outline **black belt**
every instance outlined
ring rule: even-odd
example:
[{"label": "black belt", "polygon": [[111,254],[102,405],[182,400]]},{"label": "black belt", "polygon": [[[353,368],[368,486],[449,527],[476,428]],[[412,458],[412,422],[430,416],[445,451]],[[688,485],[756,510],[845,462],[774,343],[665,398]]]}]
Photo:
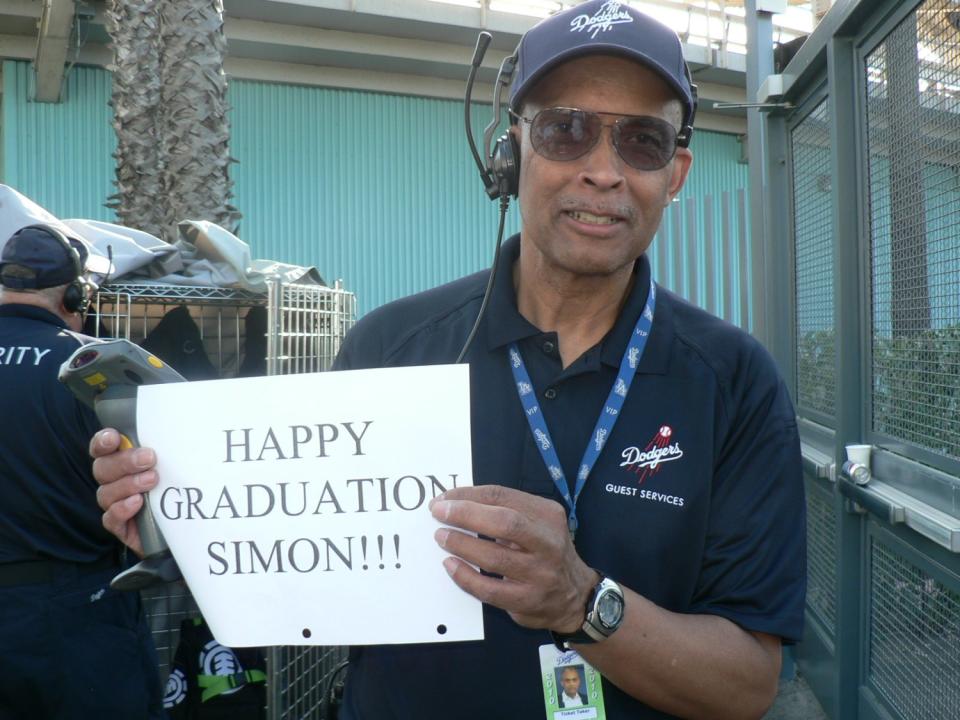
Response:
[{"label": "black belt", "polygon": [[111,568],[120,569],[117,558],[112,555],[108,555],[96,561],[88,563],[80,563],[56,560],[38,560],[0,564],[0,587],[5,587],[52,582],[62,576],[65,571],[73,571],[83,575],[92,573]]}]

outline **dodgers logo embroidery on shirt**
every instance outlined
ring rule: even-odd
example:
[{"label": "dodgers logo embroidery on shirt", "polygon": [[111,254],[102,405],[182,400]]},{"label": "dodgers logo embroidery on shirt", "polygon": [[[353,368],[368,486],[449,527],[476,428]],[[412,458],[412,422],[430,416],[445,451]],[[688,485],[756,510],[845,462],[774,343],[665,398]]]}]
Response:
[{"label": "dodgers logo embroidery on shirt", "polygon": [[610,0],[602,5],[599,11],[592,16],[584,14],[576,17],[571,21],[571,32],[589,32],[592,38],[596,38],[598,32],[610,30],[613,25],[633,22],[632,16],[627,12],[621,9],[621,2]]},{"label": "dodgers logo embroidery on shirt", "polygon": [[[621,454],[623,460],[619,465],[638,476],[637,485],[642,485],[644,481],[661,470],[666,463],[682,458],[684,453],[678,442],[671,442],[674,432],[670,426],[662,425],[651,440],[642,448],[635,446],[625,448]],[[666,493],[658,489],[648,489],[626,484],[606,483],[606,493],[683,508],[687,500],[682,496]]]},{"label": "dodgers logo embroidery on shirt", "polygon": [[649,442],[642,449],[636,446],[627,447],[621,452],[622,461],[619,467],[625,467],[639,476],[638,482],[641,483],[663,468],[663,464],[682,458],[684,453],[678,442],[671,442],[673,430],[669,425],[663,425]]}]

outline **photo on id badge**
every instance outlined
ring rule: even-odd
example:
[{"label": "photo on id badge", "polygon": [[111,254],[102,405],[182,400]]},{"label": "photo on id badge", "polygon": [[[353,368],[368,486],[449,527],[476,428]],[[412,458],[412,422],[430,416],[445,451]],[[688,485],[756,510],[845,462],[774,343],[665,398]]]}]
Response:
[{"label": "photo on id badge", "polygon": [[544,645],[539,648],[541,672],[547,720],[606,720],[602,690],[601,675],[574,650],[561,651],[554,645]]}]

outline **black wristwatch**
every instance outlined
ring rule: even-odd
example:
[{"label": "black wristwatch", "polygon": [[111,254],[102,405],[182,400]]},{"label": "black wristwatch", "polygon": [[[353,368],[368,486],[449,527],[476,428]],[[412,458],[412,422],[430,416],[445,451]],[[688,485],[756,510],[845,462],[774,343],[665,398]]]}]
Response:
[{"label": "black wristwatch", "polygon": [[586,602],[585,619],[580,629],[573,633],[567,634],[550,631],[555,644],[562,651],[568,651],[570,643],[583,644],[601,642],[610,636],[620,627],[624,614],[624,596],[619,584],[603,576],[600,581],[592,590]]}]

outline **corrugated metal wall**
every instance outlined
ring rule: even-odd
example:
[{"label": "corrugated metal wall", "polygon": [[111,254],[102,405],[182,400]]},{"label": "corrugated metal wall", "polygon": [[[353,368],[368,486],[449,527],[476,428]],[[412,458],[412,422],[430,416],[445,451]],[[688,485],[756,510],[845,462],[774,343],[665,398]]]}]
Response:
[{"label": "corrugated metal wall", "polygon": [[[359,298],[361,312],[393,299],[484,267],[490,260],[496,230],[497,208],[485,195],[464,139],[462,103],[355,91],[237,81],[231,84],[232,154],[241,162],[233,168],[238,206],[244,214],[240,233],[262,256],[317,265],[326,278],[342,277]],[[487,124],[489,110],[478,106],[473,115],[476,128]],[[510,224],[517,226],[515,211]]]},{"label": "corrugated metal wall", "polygon": [[[486,198],[465,142],[462,126],[463,107],[460,102],[313,87],[233,81],[230,90],[236,204],[244,214],[239,233],[257,257],[317,266],[328,282],[340,277],[358,297],[360,314],[389,300],[444,282],[489,264],[498,220],[497,206]],[[109,72],[77,66],[69,73],[65,103],[55,105],[30,102],[33,71],[29,63],[8,61],[3,64],[2,157],[0,178],[59,216],[113,219],[104,203],[112,191],[114,135],[109,123]],[[668,211],[658,243],[685,241],[693,248],[702,245],[704,196],[719,207],[722,191],[734,192],[747,186],[746,166],[738,164],[739,146],[734,135],[697,131],[694,141],[695,169],[679,203],[685,207],[695,197],[698,210],[673,219]],[[699,265],[671,273],[665,284],[686,293],[698,282],[706,288],[703,260],[687,253]],[[489,107],[477,105],[472,114],[476,134],[489,121]],[[515,207],[508,218],[508,233],[519,226]]]},{"label": "corrugated metal wall", "polygon": [[0,181],[13,187],[62,218],[86,218],[111,221],[116,217],[104,204],[113,190],[112,182],[114,169],[112,154],[116,144],[111,122],[112,112],[108,105],[111,82],[109,73],[101,69],[76,66],[69,72],[64,90],[64,102],[59,104],[33,102],[34,80],[32,65],[26,62],[4,61],[2,67],[2,112],[0,118],[3,163],[0,167]]},{"label": "corrugated metal wall", "polygon": [[685,187],[664,214],[661,228],[649,253],[655,276],[660,283],[713,313],[748,330],[752,328],[753,297],[750,267],[752,263],[749,238],[749,217],[746,190],[748,182],[747,165],[741,162],[741,146],[735,135],[697,130],[691,145],[694,162]]}]

